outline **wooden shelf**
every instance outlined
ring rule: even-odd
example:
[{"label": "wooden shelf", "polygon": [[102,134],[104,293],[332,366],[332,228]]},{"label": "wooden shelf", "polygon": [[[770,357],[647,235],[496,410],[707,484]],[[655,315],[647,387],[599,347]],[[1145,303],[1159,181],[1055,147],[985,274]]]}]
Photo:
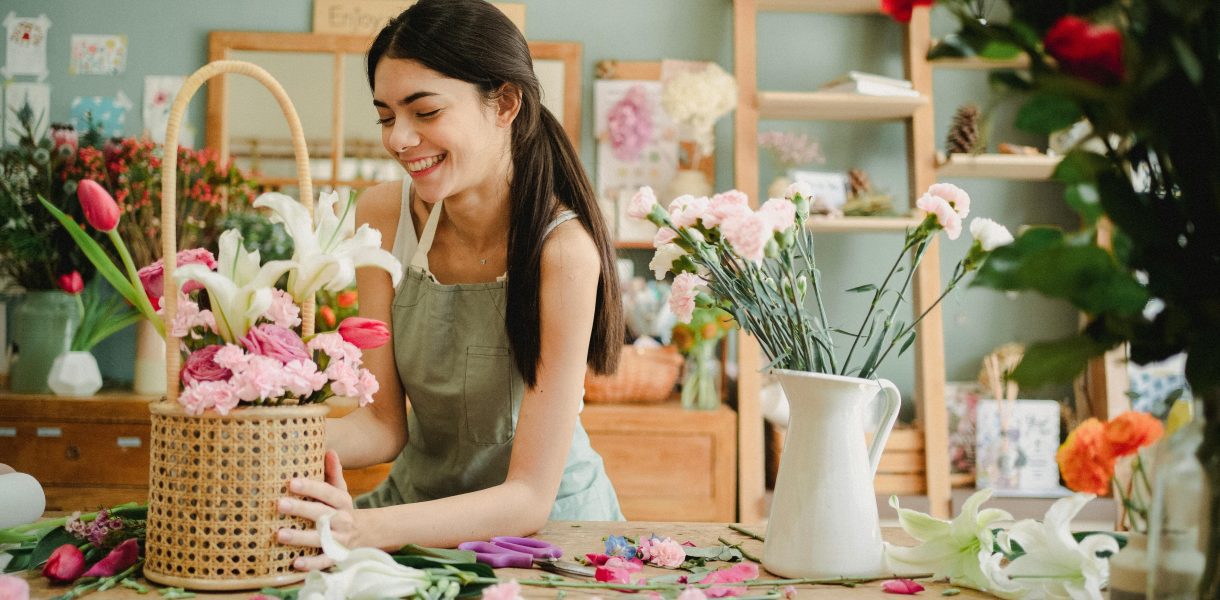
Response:
[{"label": "wooden shelf", "polygon": [[1023,55],[1014,59],[990,59],[978,57],[946,58],[935,59],[929,63],[936,68],[971,70],[993,70],[1016,69],[1025,69],[1029,67],[1029,61],[1028,56]]},{"label": "wooden shelf", "polygon": [[652,240],[646,241],[627,241],[615,240],[614,243],[615,248],[621,250],[627,249],[634,250],[653,250],[654,248]]},{"label": "wooden shelf", "polygon": [[943,154],[938,155],[938,167],[937,174],[939,178],[990,178],[1020,180],[1049,180],[1062,158],[1057,156],[1034,155],[984,154],[976,155],[954,153],[946,158]]},{"label": "wooden shelf", "polygon": [[763,119],[793,120],[798,119],[844,121],[879,121],[908,119],[920,108],[929,104],[926,97],[897,97],[825,92],[759,91],[757,95],[759,116]]},{"label": "wooden shelf", "polygon": [[814,12],[844,14],[880,14],[880,3],[876,0],[758,0],[757,7],[759,11],[776,12]]},{"label": "wooden shelf", "polygon": [[839,218],[810,218],[807,222],[807,228],[812,232],[835,233],[891,232],[904,232],[909,228],[917,227],[922,219],[915,217],[843,217]]}]

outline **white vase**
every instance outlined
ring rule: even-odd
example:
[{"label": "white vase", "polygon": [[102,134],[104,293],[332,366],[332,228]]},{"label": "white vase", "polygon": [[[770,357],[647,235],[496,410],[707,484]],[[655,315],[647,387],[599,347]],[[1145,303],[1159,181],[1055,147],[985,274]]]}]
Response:
[{"label": "white vase", "polygon": [[667,196],[662,203],[668,206],[668,201],[683,195],[689,195],[697,197],[711,196],[714,190],[703,171],[692,169],[679,169],[675,174],[667,189]]},{"label": "white vase", "polygon": [[68,351],[57,356],[53,362],[47,378],[47,385],[56,395],[67,396],[90,396],[97,392],[102,386],[102,378],[95,358],[90,352],[82,351]]},{"label": "white vase", "polygon": [[163,395],[166,390],[166,361],[165,342],[151,322],[145,319],[137,322],[136,327],[136,338],[133,389],[136,394],[145,395]]},{"label": "white vase", "polygon": [[[774,369],[790,403],[790,418],[775,488],[764,547],[763,564],[768,571],[785,578],[876,578],[888,575],[879,523],[873,481],[881,454],[897,416],[900,403],[899,391],[890,381]],[[863,410],[880,393],[883,404],[882,416],[871,441],[866,449]]]}]

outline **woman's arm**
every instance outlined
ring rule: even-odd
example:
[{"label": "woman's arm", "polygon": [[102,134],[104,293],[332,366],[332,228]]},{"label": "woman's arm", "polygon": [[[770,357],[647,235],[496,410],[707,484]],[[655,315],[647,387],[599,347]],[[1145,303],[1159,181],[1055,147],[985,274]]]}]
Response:
[{"label": "woman's arm", "polygon": [[[380,386],[371,405],[355,410],[341,418],[327,420],[327,447],[336,451],[343,465],[349,468],[360,468],[393,460],[407,442],[407,431],[404,392],[395,366],[392,341],[380,347],[363,351],[363,366],[373,374]],[[371,188],[362,195],[357,205],[356,217],[357,225],[367,223],[382,233],[382,249],[392,252],[401,206],[401,183],[384,183]],[[389,273],[377,268],[359,268],[356,273],[360,316],[381,321],[392,327],[391,312],[394,290]]]},{"label": "woman's arm", "polygon": [[[432,501],[373,509],[351,510],[351,498],[344,490],[338,465],[328,465],[328,484],[311,481],[294,481],[293,491],[320,500],[316,502],[295,502],[280,511],[316,520],[323,514],[336,512],[331,524],[337,540],[349,547],[397,548],[408,543],[447,548],[464,541],[487,539],[496,535],[530,535],[542,527],[550,515],[572,443],[585,371],[595,307],[599,273],[599,255],[591,238],[580,223],[571,220],[554,230],[543,249],[541,285],[541,352],[537,386],[527,389],[520,410],[506,482],[483,490]],[[319,545],[316,531],[281,533],[280,542],[299,545]],[[321,568],[331,563],[324,556],[301,559],[297,566],[304,569]]]}]

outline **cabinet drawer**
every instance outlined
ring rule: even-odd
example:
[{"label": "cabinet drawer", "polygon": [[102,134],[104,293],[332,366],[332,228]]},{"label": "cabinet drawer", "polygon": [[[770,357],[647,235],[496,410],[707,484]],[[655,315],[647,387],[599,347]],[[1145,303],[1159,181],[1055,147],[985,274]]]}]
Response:
[{"label": "cabinet drawer", "polygon": [[149,456],[148,449],[149,425],[137,423],[86,423],[53,421],[16,423],[12,421],[0,421],[0,460],[19,471],[31,474],[45,485],[64,484],[97,484],[146,486],[148,481]]}]

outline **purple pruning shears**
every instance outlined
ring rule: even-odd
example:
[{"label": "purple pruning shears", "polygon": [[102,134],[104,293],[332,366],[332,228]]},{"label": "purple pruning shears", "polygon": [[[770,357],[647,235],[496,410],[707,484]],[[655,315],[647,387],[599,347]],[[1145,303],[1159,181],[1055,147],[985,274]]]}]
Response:
[{"label": "purple pruning shears", "polygon": [[546,541],[530,538],[506,536],[493,537],[490,542],[484,541],[463,542],[457,549],[475,552],[477,561],[495,568],[529,568],[536,564],[542,569],[559,574],[583,577],[594,577],[595,570],[576,563],[558,560],[562,555],[562,549]]}]

